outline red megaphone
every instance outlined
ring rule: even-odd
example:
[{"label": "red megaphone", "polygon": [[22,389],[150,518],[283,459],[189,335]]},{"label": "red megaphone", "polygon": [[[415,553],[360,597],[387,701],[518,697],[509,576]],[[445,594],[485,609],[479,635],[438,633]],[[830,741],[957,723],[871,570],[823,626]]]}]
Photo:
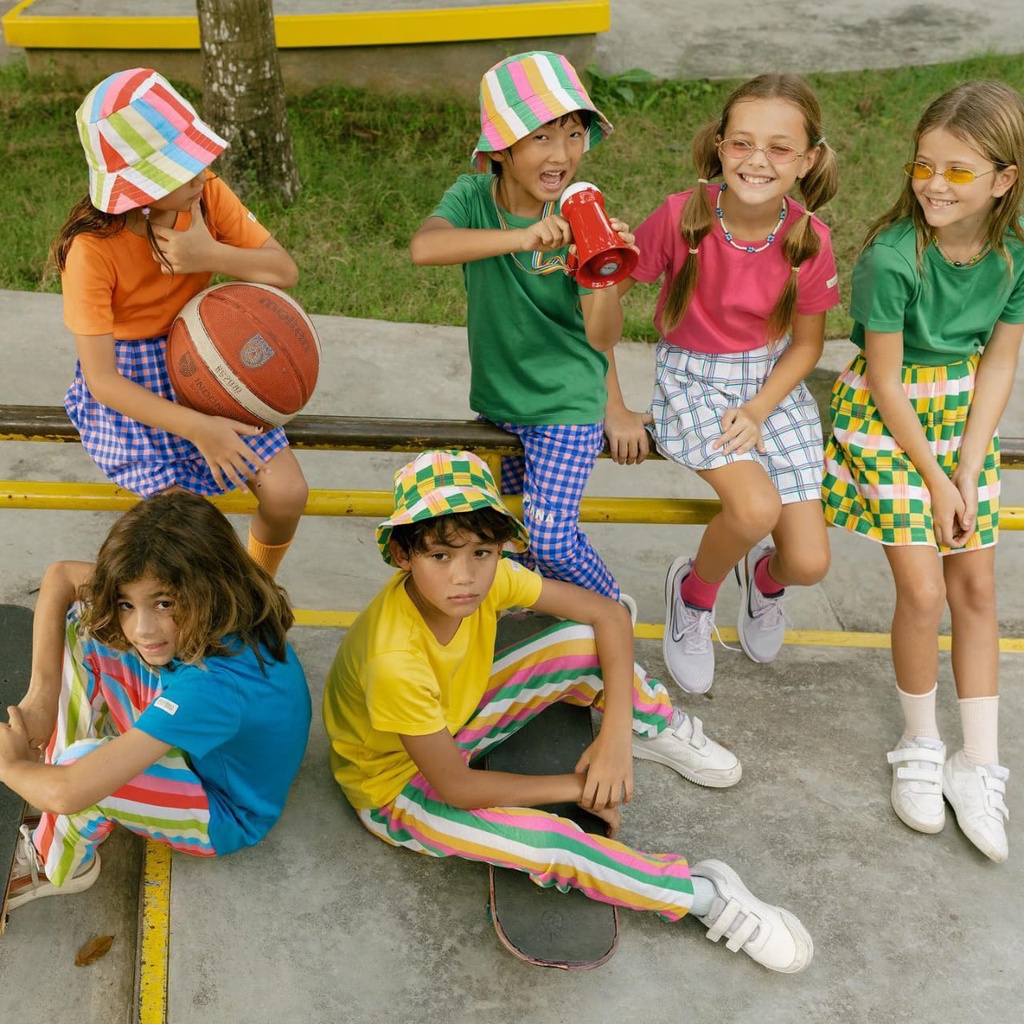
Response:
[{"label": "red megaphone", "polygon": [[575,258],[570,254],[569,273],[574,274],[580,284],[589,289],[599,289],[611,286],[628,277],[637,264],[638,256],[634,249],[624,244],[618,233],[613,229],[605,212],[602,192],[590,182],[578,182],[568,187],[561,196],[561,213],[570,223],[576,248]]}]

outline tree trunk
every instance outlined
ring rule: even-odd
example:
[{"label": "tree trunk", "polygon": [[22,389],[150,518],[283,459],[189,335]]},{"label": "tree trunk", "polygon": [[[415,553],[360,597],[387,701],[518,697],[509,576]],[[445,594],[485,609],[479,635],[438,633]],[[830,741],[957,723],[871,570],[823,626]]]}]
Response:
[{"label": "tree trunk", "polygon": [[295,162],[274,32],[272,0],[197,0],[203,67],[203,117],[229,141],[229,147],[220,159],[225,180],[242,193],[254,186],[276,195],[287,205],[297,197],[301,186]]}]

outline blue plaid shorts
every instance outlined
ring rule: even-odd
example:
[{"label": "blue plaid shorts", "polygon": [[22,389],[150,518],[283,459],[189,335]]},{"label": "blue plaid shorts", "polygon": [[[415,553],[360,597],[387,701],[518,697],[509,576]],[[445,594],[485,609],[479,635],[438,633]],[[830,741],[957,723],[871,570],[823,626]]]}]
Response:
[{"label": "blue plaid shorts", "polygon": [[526,426],[497,421],[497,426],[518,436],[523,444],[525,455],[502,458],[501,489],[504,494],[523,494],[524,519],[532,540],[529,551],[516,558],[546,577],[570,582],[613,599],[619,597],[619,587],[610,571],[579,527],[580,504],[585,486],[604,444],[603,424]]},{"label": "blue plaid shorts", "polygon": [[[196,447],[186,439],[140,423],[98,402],[90,392],[78,363],[74,379],[65,397],[64,405],[70,419],[79,432],[83,446],[106,476],[119,486],[144,498],[174,486],[202,495],[221,494],[223,490]],[[116,342],[117,369],[122,376],[171,401],[177,401],[166,368],[164,337]],[[275,428],[255,436],[241,438],[258,457],[267,460],[289,445],[283,428]]]}]

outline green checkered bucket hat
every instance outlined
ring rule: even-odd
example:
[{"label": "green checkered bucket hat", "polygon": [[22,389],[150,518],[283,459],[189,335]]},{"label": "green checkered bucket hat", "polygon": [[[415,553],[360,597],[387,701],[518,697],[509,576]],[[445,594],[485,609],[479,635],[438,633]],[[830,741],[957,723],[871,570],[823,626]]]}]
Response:
[{"label": "green checkered bucket hat", "polygon": [[451,514],[471,511],[490,507],[509,517],[515,525],[515,535],[511,542],[518,550],[525,550],[529,544],[529,536],[525,527],[502,502],[490,470],[479,457],[468,451],[435,450],[425,452],[399,470],[394,477],[394,511],[388,519],[378,525],[376,536],[381,555],[387,564],[394,565],[389,545],[393,527]]}]

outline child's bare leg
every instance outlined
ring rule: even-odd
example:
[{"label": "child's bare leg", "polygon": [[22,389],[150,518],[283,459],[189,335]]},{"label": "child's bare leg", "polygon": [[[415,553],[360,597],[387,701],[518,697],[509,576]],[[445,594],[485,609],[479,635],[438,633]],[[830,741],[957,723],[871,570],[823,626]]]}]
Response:
[{"label": "child's bare leg", "polygon": [[943,828],[945,813],[942,778],[946,750],[940,738],[935,716],[938,660],[938,630],[946,599],[942,571],[936,551],[926,546],[885,546],[885,551],[896,583],[896,603],[891,632],[892,658],[904,721],[903,734],[895,749],[887,755],[893,770],[891,801],[895,813],[908,826],[924,833],[937,833]]},{"label": "child's bare leg", "polygon": [[791,585],[810,586],[822,580],[830,568],[830,548],[820,500],[796,502],[784,505],[772,534],[776,550],[769,560],[768,569],[770,576],[784,588]]},{"label": "child's bare leg", "polygon": [[272,574],[276,571],[293,538],[308,497],[308,487],[301,468],[291,448],[285,448],[272,457],[260,473],[249,479],[248,484],[257,498],[258,507],[251,520],[248,549],[255,561]]},{"label": "child's bare leg", "polygon": [[713,518],[704,531],[694,562],[694,569],[700,578],[709,583],[721,582],[748,550],[777,526],[782,509],[781,500],[775,486],[759,464],[742,460],[714,470],[703,471],[699,475],[714,488],[722,503],[722,510]]},{"label": "child's bare leg", "polygon": [[935,687],[938,663],[938,631],[946,600],[946,590],[938,557],[933,548],[921,545],[907,546],[885,546],[885,552],[893,572],[896,588],[896,602],[891,631],[892,659],[898,688],[910,694],[926,694]]},{"label": "child's bare leg", "polygon": [[955,812],[959,826],[972,843],[994,861],[1003,862],[1009,854],[1005,827],[1008,816],[1004,793],[1009,772],[999,764],[998,737],[998,634],[994,574],[994,547],[948,555],[942,561],[952,621],[953,662],[964,741],[963,749],[951,754],[943,768],[943,792]]},{"label": "child's bare leg", "polygon": [[998,692],[999,644],[994,569],[995,547],[948,555],[942,561],[946,592],[952,620],[952,666],[959,698],[979,698],[996,696]]}]

